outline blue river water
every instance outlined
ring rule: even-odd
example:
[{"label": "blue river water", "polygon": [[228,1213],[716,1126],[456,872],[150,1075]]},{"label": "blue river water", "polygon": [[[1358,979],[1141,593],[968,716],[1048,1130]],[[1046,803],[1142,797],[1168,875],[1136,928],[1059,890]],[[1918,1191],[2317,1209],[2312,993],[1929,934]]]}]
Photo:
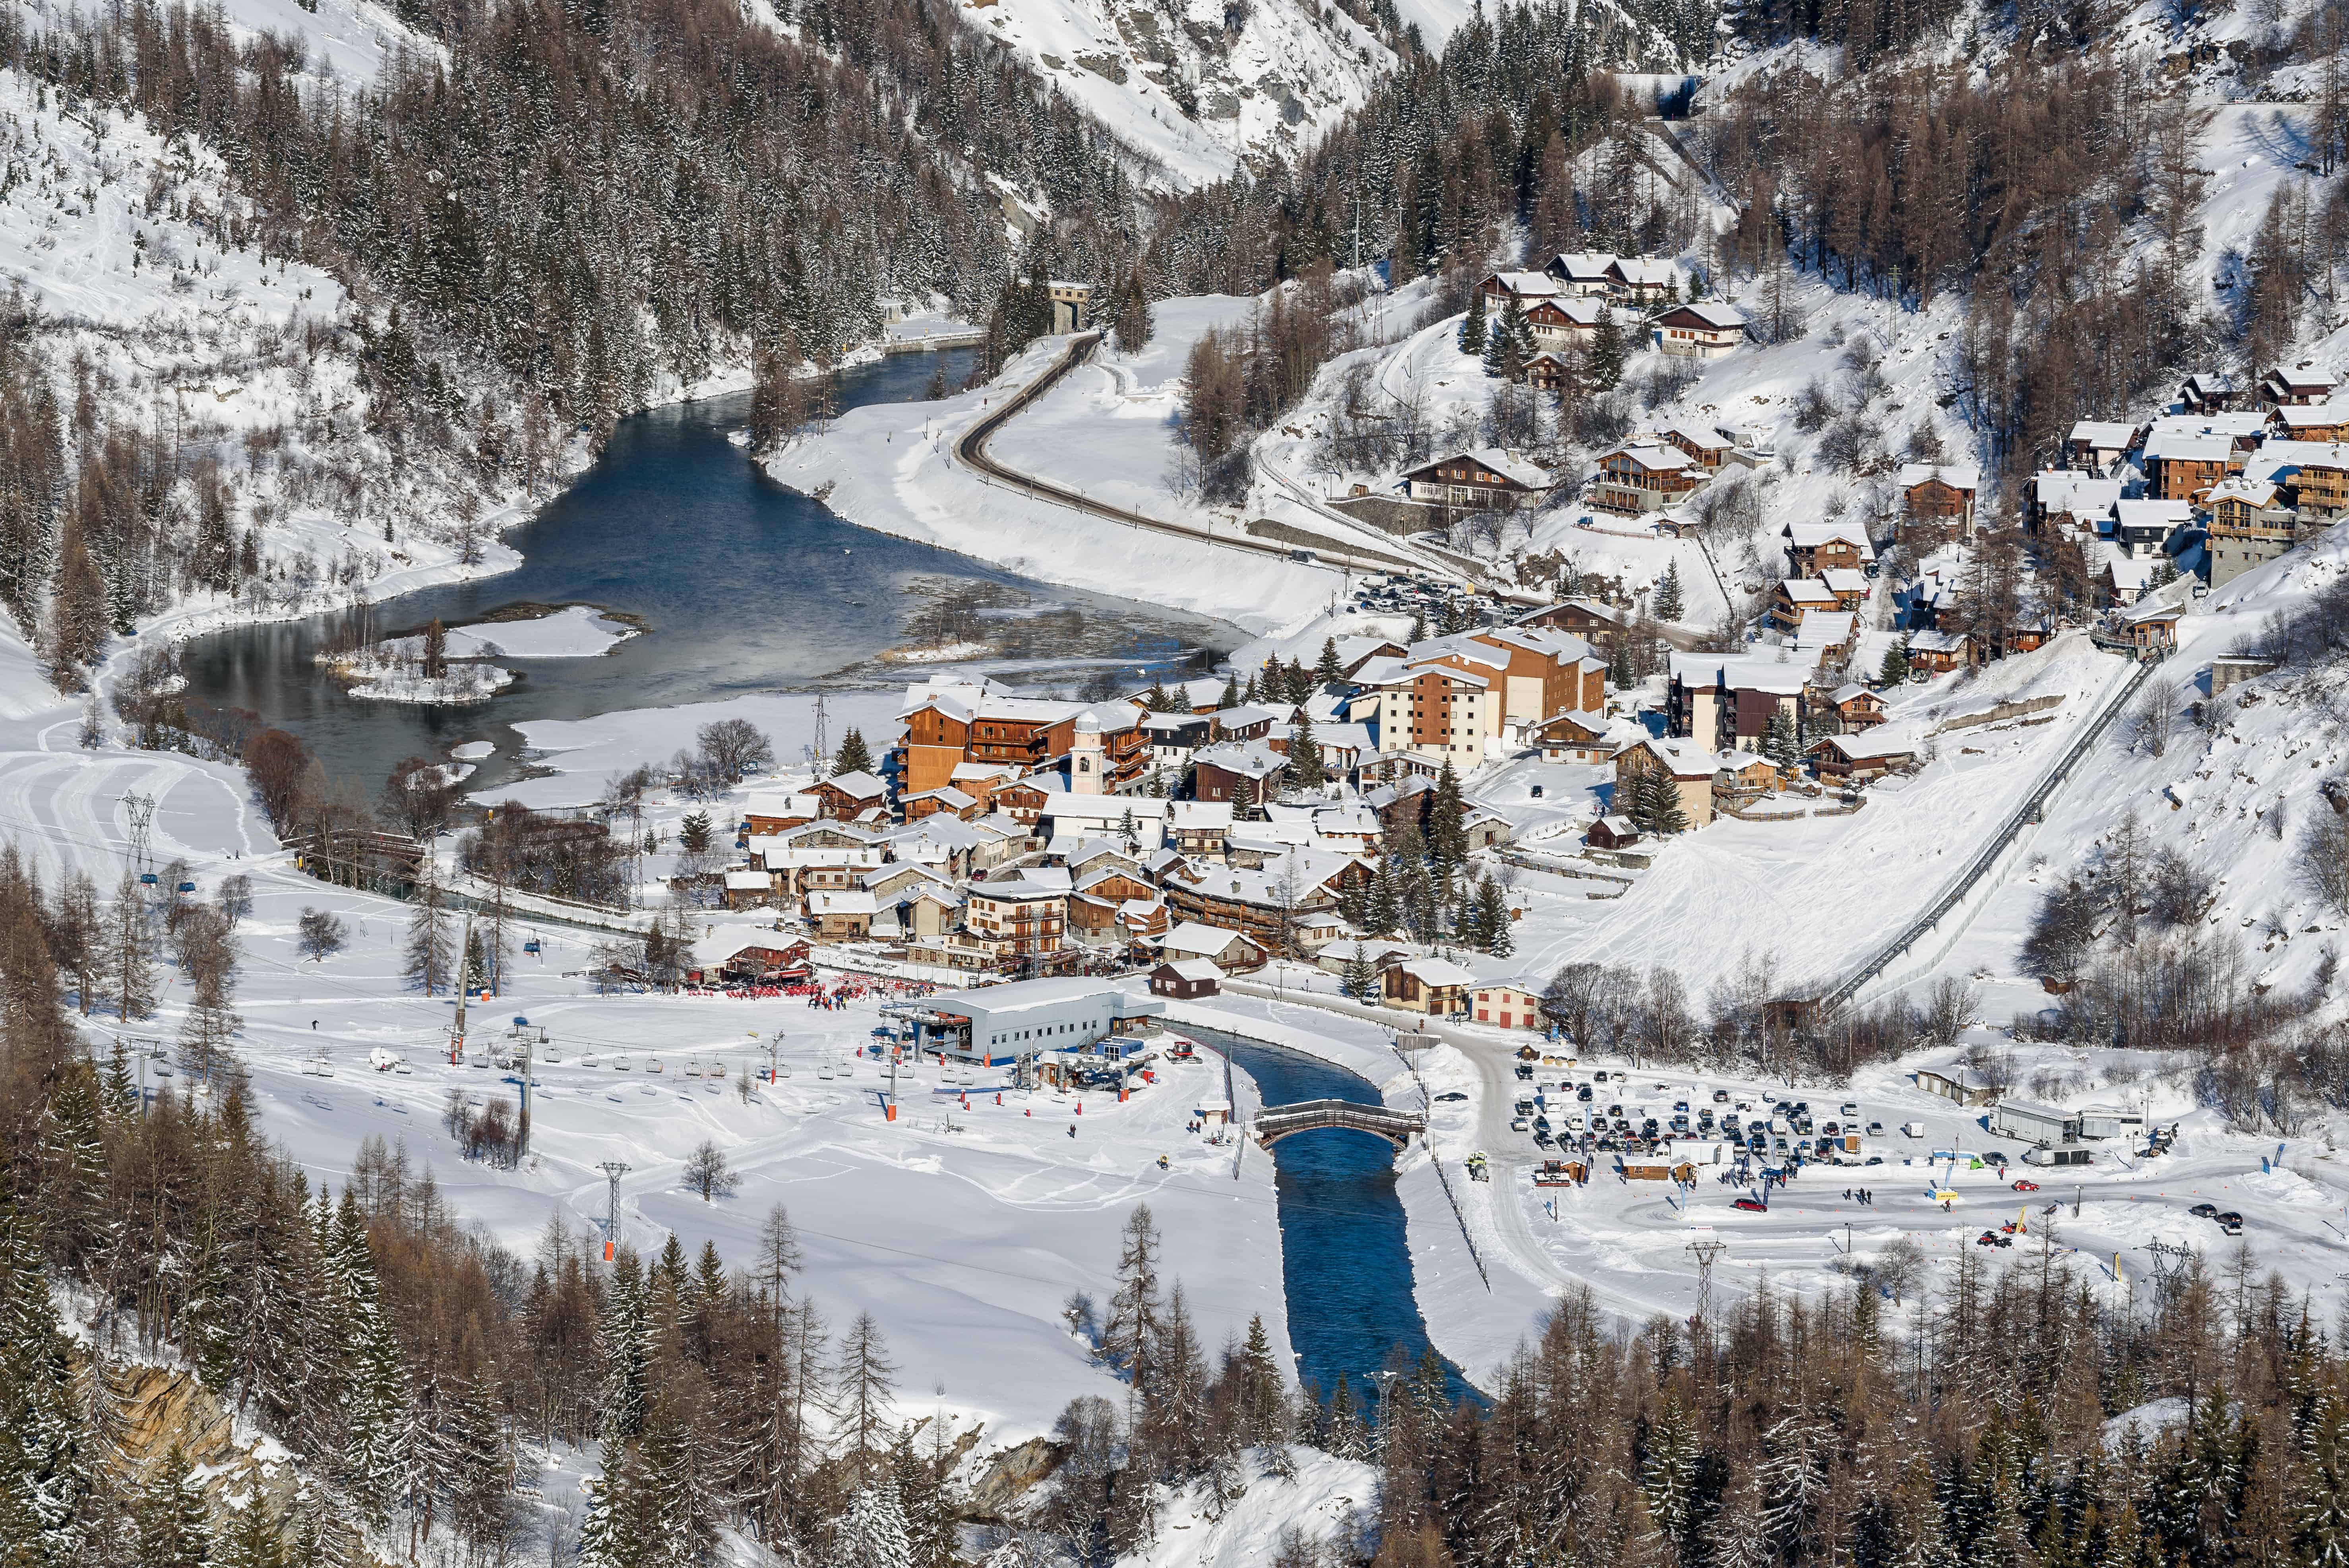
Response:
[{"label": "blue river water", "polygon": [[[1370,1133],[1333,1129],[1298,1134],[1281,1140],[1273,1149],[1289,1336],[1300,1376],[1330,1397],[1341,1378],[1351,1381],[1357,1402],[1377,1396],[1371,1375],[1392,1366],[1409,1374],[1429,1345],[1425,1324],[1416,1303],[1413,1268],[1390,1145]],[[1254,1079],[1267,1105],[1330,1098],[1376,1105],[1381,1097],[1368,1080],[1300,1052],[1185,1023],[1180,1031],[1225,1052]],[[1448,1381],[1454,1398],[1475,1398],[1475,1392],[1447,1362]]]}]

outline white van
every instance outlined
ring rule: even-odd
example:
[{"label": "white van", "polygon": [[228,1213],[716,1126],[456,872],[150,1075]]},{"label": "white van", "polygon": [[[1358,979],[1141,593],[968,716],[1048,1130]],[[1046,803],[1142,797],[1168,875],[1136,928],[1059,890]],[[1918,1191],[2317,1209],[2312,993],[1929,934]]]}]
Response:
[{"label": "white van", "polygon": [[1926,1130],[1922,1121],[1911,1120],[1903,1124],[1901,1130],[1905,1136],[1914,1139],[1922,1139],[1926,1134]]}]

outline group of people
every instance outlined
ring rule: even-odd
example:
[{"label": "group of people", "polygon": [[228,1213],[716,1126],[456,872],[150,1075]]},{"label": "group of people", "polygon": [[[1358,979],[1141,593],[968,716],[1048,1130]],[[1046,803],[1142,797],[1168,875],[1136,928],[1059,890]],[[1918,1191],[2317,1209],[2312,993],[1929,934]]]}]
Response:
[{"label": "group of people", "polygon": [[1869,1190],[1863,1187],[1856,1189],[1846,1189],[1845,1197],[1848,1200],[1854,1199],[1863,1206],[1872,1206],[1873,1195]]}]

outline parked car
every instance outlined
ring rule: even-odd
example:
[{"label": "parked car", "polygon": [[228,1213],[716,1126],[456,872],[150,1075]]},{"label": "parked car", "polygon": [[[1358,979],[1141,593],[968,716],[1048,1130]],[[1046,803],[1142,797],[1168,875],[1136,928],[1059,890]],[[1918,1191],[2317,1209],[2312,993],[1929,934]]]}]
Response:
[{"label": "parked car", "polygon": [[1858,1118],[1860,1114],[1860,1109],[1857,1102],[1844,1102],[1840,1109],[1840,1114],[1846,1119],[1853,1119]]},{"label": "parked car", "polygon": [[1521,1079],[1531,1079],[1535,1076],[1532,1065],[1520,1062],[1516,1068],[1516,1076]]},{"label": "parked car", "polygon": [[1884,1131],[1883,1124],[1879,1121],[1870,1121],[1867,1124],[1866,1130],[1867,1135],[1870,1137],[1879,1137],[1883,1135]]},{"label": "parked car", "polygon": [[2239,1212],[2220,1212],[2215,1218],[2225,1234],[2239,1235],[2242,1230],[2243,1219]]},{"label": "parked car", "polygon": [[1733,1208],[1739,1211],[1757,1212],[1767,1212],[1767,1205],[1762,1202],[1750,1197],[1739,1197],[1733,1202]]},{"label": "parked car", "polygon": [[2023,1192],[2033,1192],[2041,1190],[2039,1183],[2027,1180],[2017,1180],[2012,1183],[2012,1190]]},{"label": "parked car", "polygon": [[1528,1121],[1524,1116],[1520,1115],[1512,1118],[1510,1124],[1511,1130],[1523,1133],[1528,1130]]},{"label": "parked car", "polygon": [[1443,1102],[1464,1102],[1469,1097],[1464,1091],[1444,1091],[1434,1096],[1436,1100]]},{"label": "parked car", "polygon": [[1592,1100],[1592,1091],[1591,1085],[1587,1083],[1577,1086],[1576,1092],[1576,1098],[1578,1101],[1587,1102]]},{"label": "parked car", "polygon": [[2219,1212],[2214,1203],[2203,1202],[2191,1207],[2189,1212],[2192,1217],[2216,1220]]},{"label": "parked car", "polygon": [[1713,1095],[1713,1102],[1717,1105],[1728,1103],[1732,1099],[1728,1090],[1716,1088]]}]

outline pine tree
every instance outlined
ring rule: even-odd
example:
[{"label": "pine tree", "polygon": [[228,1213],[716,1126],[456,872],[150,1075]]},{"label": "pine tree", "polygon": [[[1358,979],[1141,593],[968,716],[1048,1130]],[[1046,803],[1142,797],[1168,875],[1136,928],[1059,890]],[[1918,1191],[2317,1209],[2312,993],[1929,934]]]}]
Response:
[{"label": "pine tree", "polygon": [[1677,559],[1669,564],[1666,572],[1656,586],[1651,602],[1651,613],[1661,621],[1673,622],[1681,619],[1684,607],[1684,596]]},{"label": "pine tree", "polygon": [[1344,995],[1359,1002],[1370,1003],[1379,999],[1380,977],[1361,942],[1357,941],[1348,960],[1341,979],[1341,990]]},{"label": "pine tree", "polygon": [[1465,864],[1468,855],[1465,807],[1458,777],[1448,758],[1441,768],[1430,809],[1428,849],[1438,868],[1447,873]]},{"label": "pine tree", "polygon": [[1258,1447],[1288,1441],[1289,1418],[1284,1378],[1270,1346],[1260,1315],[1253,1316],[1240,1354],[1237,1382],[1237,1438],[1243,1447]]},{"label": "pine tree", "polygon": [[177,1443],[171,1446],[150,1478],[137,1494],[132,1510],[138,1568],[203,1568],[211,1557],[212,1535],[204,1496],[193,1480],[191,1466]]},{"label": "pine tree", "polygon": [[1892,686],[1901,684],[1908,678],[1909,665],[1905,645],[1895,640],[1886,650],[1878,673],[1878,686]]},{"label": "pine tree", "polygon": [[1487,349],[1486,310],[1484,292],[1481,287],[1474,292],[1459,336],[1459,348],[1463,354],[1481,356]]},{"label": "pine tree", "polygon": [[127,1022],[145,1017],[153,1008],[155,1000],[154,950],[143,894],[134,874],[126,869],[107,917],[108,972],[118,1017]]},{"label": "pine tree", "polygon": [[909,1431],[902,1433],[892,1451],[891,1475],[895,1484],[904,1521],[910,1568],[956,1568],[957,1534],[956,1501],[950,1491],[950,1474],[955,1456],[947,1440],[947,1423],[942,1414],[930,1421],[930,1446],[926,1455],[916,1450]]},{"label": "pine tree", "polygon": [[469,995],[477,995],[488,989],[490,983],[489,968],[481,932],[477,928],[466,932],[462,986]]},{"label": "pine tree", "polygon": [[1415,645],[1426,640],[1428,634],[1427,622],[1423,612],[1415,612],[1406,640],[1407,646]]},{"label": "pine tree", "polygon": [[1221,711],[1238,706],[1243,699],[1237,675],[1227,676],[1226,686],[1216,704],[1217,709]]},{"label": "pine tree", "polygon": [[1770,717],[1762,746],[1762,754],[1775,765],[1783,778],[1791,777],[1798,769],[1801,759],[1800,738],[1793,717],[1781,707]]},{"label": "pine tree", "polygon": [[1290,733],[1287,756],[1287,769],[1289,779],[1301,788],[1309,790],[1320,789],[1327,777],[1319,745],[1315,737],[1309,717],[1300,708]]},{"label": "pine tree", "polygon": [[449,917],[434,862],[429,854],[425,859],[421,881],[417,884],[415,908],[409,923],[404,955],[406,979],[421,986],[428,998],[451,981],[452,950]]},{"label": "pine tree", "polygon": [[1343,666],[1332,635],[1326,636],[1315,670],[1315,680],[1318,686],[1325,689],[1338,685],[1342,677]]},{"label": "pine tree", "polygon": [[1496,956],[1507,956],[1513,947],[1506,891],[1497,881],[1488,876],[1480,880],[1476,888],[1474,921],[1475,944]]},{"label": "pine tree", "polygon": [[1129,273],[1118,304],[1113,325],[1117,348],[1127,354],[1137,352],[1148,344],[1154,333],[1154,316],[1146,283],[1139,265]]},{"label": "pine tree", "polygon": [[883,1470],[859,1488],[841,1525],[834,1561],[842,1568],[914,1568],[915,1562],[895,1478]]},{"label": "pine tree", "polygon": [[837,777],[858,771],[871,771],[874,765],[869,748],[859,728],[851,727],[844,736],[834,758],[831,775]]},{"label": "pine tree", "polygon": [[1583,379],[1591,391],[1602,393],[1613,390],[1620,381],[1625,356],[1625,338],[1610,309],[1602,307],[1599,313],[1599,319],[1584,356]]},{"label": "pine tree", "polygon": [[34,1219],[12,1198],[0,1203],[0,1542],[18,1554],[4,1561],[42,1563],[78,1562],[89,1534],[83,1511],[95,1488],[91,1437],[76,1398],[68,1346],[60,1330]]}]

